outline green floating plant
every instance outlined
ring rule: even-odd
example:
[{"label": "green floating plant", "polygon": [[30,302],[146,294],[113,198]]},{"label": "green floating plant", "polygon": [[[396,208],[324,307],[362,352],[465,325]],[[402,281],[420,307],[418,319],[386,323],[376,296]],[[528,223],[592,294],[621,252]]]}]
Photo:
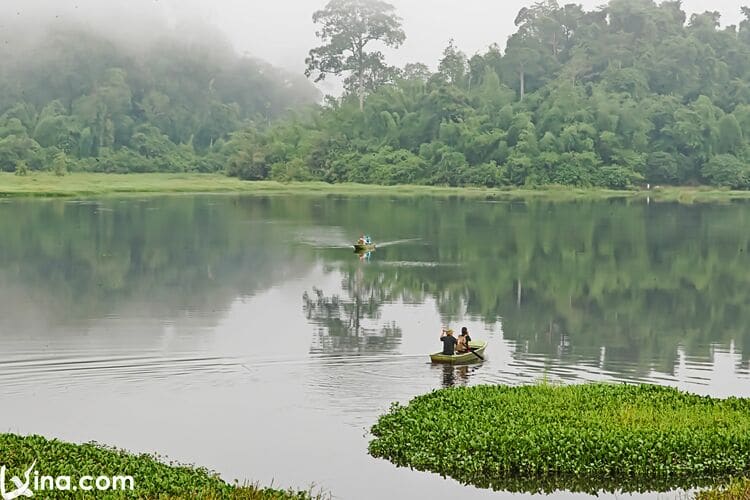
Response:
[{"label": "green floating plant", "polygon": [[549,492],[562,489],[592,493],[599,491],[658,491],[722,484],[733,476],[742,476],[750,472],[750,399],[718,399],[686,393],[673,388],[650,385],[591,384],[562,386],[541,385],[519,387],[483,386],[440,390],[414,399],[406,406],[396,405],[373,426],[369,451],[374,456],[388,459],[397,465],[441,474],[467,484],[499,490],[534,492]]},{"label": "green floating plant", "polygon": [[85,476],[133,476],[133,490],[97,492],[68,491],[64,492],[36,492],[44,498],[91,498],[98,497],[112,499],[128,498],[179,499],[199,498],[208,500],[221,499],[250,500],[314,500],[328,497],[310,492],[283,491],[270,488],[262,488],[253,484],[228,484],[216,474],[204,468],[173,463],[165,463],[163,457],[142,454],[136,455],[92,443],[79,445],[52,440],[39,436],[20,436],[12,434],[0,434],[0,464],[7,468],[6,477],[22,476],[33,463],[37,473],[49,476],[69,476],[75,480]]}]

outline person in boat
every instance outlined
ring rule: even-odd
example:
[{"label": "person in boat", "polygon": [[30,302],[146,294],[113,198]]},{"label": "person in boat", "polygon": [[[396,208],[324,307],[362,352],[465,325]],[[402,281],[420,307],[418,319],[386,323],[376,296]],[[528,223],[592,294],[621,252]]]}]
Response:
[{"label": "person in boat", "polygon": [[462,327],[461,333],[457,339],[457,345],[456,349],[458,353],[464,353],[469,352],[470,348],[469,343],[471,342],[471,338],[468,332],[467,327]]},{"label": "person in boat", "polygon": [[457,339],[453,335],[453,330],[449,329],[445,326],[442,328],[440,340],[443,342],[443,350],[442,354],[447,355],[455,355],[455,348],[457,343]]},{"label": "person in boat", "polygon": [[361,245],[365,245],[366,244],[365,239],[365,235],[361,235],[359,239],[358,240],[357,244]]},{"label": "person in boat", "polygon": [[372,243],[371,237],[368,235],[367,235],[363,238],[365,238],[365,244],[367,245],[371,245]]}]

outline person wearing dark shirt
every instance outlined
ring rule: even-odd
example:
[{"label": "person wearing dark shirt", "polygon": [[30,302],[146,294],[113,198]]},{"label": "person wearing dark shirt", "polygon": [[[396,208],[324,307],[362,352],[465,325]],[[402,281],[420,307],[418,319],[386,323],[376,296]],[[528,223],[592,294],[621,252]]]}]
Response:
[{"label": "person wearing dark shirt", "polygon": [[442,354],[447,355],[455,355],[455,348],[457,340],[453,335],[453,331],[449,329],[443,329],[440,339],[443,343],[443,350]]}]

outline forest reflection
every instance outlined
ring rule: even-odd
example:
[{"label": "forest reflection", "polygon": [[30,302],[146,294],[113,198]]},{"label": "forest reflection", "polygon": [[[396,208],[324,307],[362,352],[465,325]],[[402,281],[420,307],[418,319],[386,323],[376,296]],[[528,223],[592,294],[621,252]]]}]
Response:
[{"label": "forest reflection", "polygon": [[[3,336],[22,335],[26,325],[46,322],[47,328],[35,328],[33,334],[45,336],[85,320],[121,315],[135,308],[139,314],[162,319],[184,318],[185,311],[194,311],[209,328],[238,297],[251,297],[294,279],[303,279],[316,267],[337,278],[333,284],[307,283],[302,299],[279,305],[279,310],[304,316],[312,331],[310,353],[397,353],[406,334],[397,312],[384,319],[383,309],[434,303],[438,322],[476,321],[491,327],[502,324],[503,339],[513,343],[517,356],[538,355],[574,364],[584,362],[614,369],[626,361],[643,373],[653,369],[673,374],[680,355],[708,361],[715,347],[733,350],[743,368],[748,362],[750,283],[749,233],[738,230],[748,225],[750,206],[744,203],[700,205],[650,204],[620,200],[559,203],[540,201],[516,202],[420,197],[255,197],[222,196],[133,199],[81,202],[14,200],[0,205],[0,330]],[[381,241],[406,241],[376,250],[368,261],[361,261],[345,246],[365,229]],[[300,233],[335,234],[335,244],[301,242]]]}]

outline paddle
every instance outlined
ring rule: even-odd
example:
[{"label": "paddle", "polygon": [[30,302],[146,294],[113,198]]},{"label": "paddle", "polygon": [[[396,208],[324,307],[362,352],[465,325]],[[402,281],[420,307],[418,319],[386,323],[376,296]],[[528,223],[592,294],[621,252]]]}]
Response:
[{"label": "paddle", "polygon": [[483,361],[486,359],[475,351],[478,348],[473,348],[467,345],[468,349],[468,351],[475,355],[476,356],[481,360]]},{"label": "paddle", "polygon": [[477,348],[471,348],[470,346],[469,351],[471,352],[481,360],[483,361],[485,360],[484,357],[477,353],[475,349]]}]

